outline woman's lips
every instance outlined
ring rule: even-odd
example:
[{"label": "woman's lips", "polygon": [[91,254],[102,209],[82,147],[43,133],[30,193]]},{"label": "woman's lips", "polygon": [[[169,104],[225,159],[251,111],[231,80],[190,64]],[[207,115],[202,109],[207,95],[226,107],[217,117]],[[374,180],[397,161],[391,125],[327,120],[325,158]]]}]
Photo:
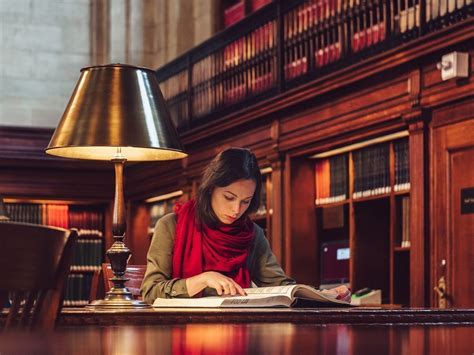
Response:
[{"label": "woman's lips", "polygon": [[237,220],[236,219],[236,217],[234,217],[226,215],[225,217],[230,220],[233,221]]}]

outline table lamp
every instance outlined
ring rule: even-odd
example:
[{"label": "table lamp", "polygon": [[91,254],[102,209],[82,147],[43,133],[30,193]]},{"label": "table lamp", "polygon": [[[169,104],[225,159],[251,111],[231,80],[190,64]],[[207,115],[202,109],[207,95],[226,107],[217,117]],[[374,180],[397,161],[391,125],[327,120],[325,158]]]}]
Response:
[{"label": "table lamp", "polygon": [[7,221],[10,219],[5,205],[2,197],[0,195],[0,221]]},{"label": "table lamp", "polygon": [[125,276],[127,263],[131,253],[124,243],[126,227],[126,218],[123,188],[123,166],[126,161],[151,161],[179,159],[188,156],[183,150],[177,133],[173,125],[164,99],[154,72],[149,69],[120,64],[112,64],[83,68],[78,82],[62,117],[45,152],[57,156],[76,159],[105,160],[111,161],[115,167],[115,192],[112,228],[114,243],[106,253],[110,261],[114,277],[111,279],[113,286],[104,299],[93,302],[88,306],[98,308],[138,308],[149,307],[143,301],[135,300],[124,284],[128,280]]}]

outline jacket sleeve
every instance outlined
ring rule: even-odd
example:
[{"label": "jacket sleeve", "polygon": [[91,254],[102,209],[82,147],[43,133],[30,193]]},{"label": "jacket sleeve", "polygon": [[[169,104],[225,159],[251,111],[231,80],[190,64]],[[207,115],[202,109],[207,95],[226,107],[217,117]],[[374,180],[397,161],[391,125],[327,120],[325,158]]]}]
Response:
[{"label": "jacket sleeve", "polygon": [[262,229],[255,224],[256,231],[255,244],[251,257],[250,269],[252,280],[258,287],[273,286],[295,284],[295,280],[287,276],[276,259],[264,234]]},{"label": "jacket sleeve", "polygon": [[175,234],[176,218],[175,214],[169,214],[161,218],[157,223],[147,255],[147,267],[144,278],[142,282],[140,291],[144,301],[150,304],[157,298],[189,297],[186,286],[185,279],[172,278],[172,259]]}]

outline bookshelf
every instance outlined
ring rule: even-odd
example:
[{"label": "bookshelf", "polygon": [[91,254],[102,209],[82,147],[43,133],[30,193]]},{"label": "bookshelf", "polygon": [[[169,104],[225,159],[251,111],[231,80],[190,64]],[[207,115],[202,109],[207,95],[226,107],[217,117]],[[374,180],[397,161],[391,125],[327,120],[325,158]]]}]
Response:
[{"label": "bookshelf", "polygon": [[150,219],[148,226],[148,234],[151,238],[154,232],[155,226],[158,220],[167,214],[174,212],[176,207],[177,203],[182,203],[183,191],[180,190],[172,192],[152,198],[148,199],[147,208],[149,213]]},{"label": "bookshelf", "polygon": [[266,237],[271,243],[271,221],[273,213],[272,204],[272,183],[271,176],[272,168],[265,168],[261,170],[262,185],[261,187],[260,204],[258,209],[252,217],[255,223],[259,225],[264,231]]},{"label": "bookshelf", "polygon": [[223,22],[225,28],[232,26],[242,20],[246,16],[258,10],[268,4],[272,2],[272,0],[225,0],[223,5],[224,9],[223,14],[224,21]]},{"label": "bookshelf", "polygon": [[105,222],[108,204],[99,202],[77,201],[12,199],[6,198],[5,203],[11,221],[22,223],[29,223],[53,226],[70,229],[74,228],[78,230],[78,239],[76,245],[70,274],[66,284],[64,306],[85,306],[89,301],[90,291],[93,272],[100,269],[101,264],[105,258]]},{"label": "bookshelf", "polygon": [[223,2],[223,8],[234,19],[230,25],[212,38],[157,70],[157,76],[160,83],[171,87],[171,94],[164,93],[179,131],[186,131],[233,112],[280,93],[289,92],[314,80],[332,74],[350,65],[369,60],[406,42],[414,41],[470,18],[473,12],[473,0],[426,1],[414,0],[407,1],[317,0],[270,1],[266,0],[229,0]]},{"label": "bookshelf", "polygon": [[[344,147],[341,152],[336,151],[315,155],[314,159],[315,207],[317,242],[320,252],[319,279],[321,284],[350,282],[351,288],[357,290],[366,287],[381,289],[384,303],[408,305],[410,301],[409,286],[410,247],[409,224],[410,189],[408,150],[408,132],[404,131],[348,147]],[[349,255],[349,262],[345,261]]]}]

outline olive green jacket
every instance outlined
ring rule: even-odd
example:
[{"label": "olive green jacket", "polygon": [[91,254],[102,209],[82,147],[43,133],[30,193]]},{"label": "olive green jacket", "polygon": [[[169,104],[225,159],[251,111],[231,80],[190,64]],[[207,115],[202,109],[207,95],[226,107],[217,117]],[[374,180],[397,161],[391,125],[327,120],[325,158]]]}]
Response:
[{"label": "olive green jacket", "polygon": [[[172,213],[161,218],[156,224],[150,247],[147,256],[147,269],[141,287],[141,293],[143,298],[146,302],[151,304],[156,298],[189,297],[186,286],[185,279],[172,278],[172,258],[175,235],[176,219],[176,215]],[[294,280],[285,275],[271,250],[263,231],[258,225],[254,224],[255,232],[255,238],[250,250],[247,262],[251,279],[256,286],[273,286],[278,285],[295,284]],[[210,289],[205,289],[203,294],[208,295],[216,294]]]}]

